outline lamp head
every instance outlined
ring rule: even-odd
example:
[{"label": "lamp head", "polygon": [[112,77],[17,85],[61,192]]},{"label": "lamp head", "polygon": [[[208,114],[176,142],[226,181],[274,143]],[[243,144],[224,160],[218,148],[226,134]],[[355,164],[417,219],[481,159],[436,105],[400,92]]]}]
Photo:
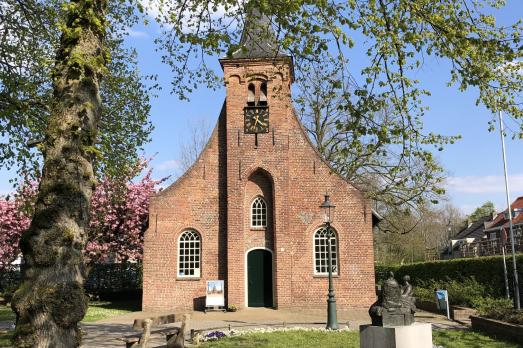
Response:
[{"label": "lamp head", "polygon": [[319,206],[322,210],[324,217],[324,222],[327,223],[331,223],[334,215],[335,205],[331,203],[329,194],[325,194],[325,198],[324,202]]}]

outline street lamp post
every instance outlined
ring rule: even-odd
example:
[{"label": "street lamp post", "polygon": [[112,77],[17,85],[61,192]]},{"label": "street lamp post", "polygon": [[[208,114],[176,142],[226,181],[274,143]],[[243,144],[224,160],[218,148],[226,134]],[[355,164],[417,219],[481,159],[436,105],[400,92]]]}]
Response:
[{"label": "street lamp post", "polygon": [[337,320],[336,302],[333,285],[332,266],[332,245],[331,243],[334,233],[331,228],[331,214],[333,215],[335,207],[330,201],[329,195],[325,194],[325,200],[320,206],[324,214],[324,221],[326,226],[327,232],[328,261],[328,274],[329,284],[327,304],[328,304],[327,311],[327,316],[328,314],[326,329],[335,330],[339,328]]},{"label": "street lamp post", "polygon": [[517,310],[521,309],[520,299],[519,292],[519,284],[515,251],[514,238],[513,231],[512,208],[510,202],[510,197],[508,179],[508,174],[506,157],[504,137],[504,127],[501,109],[498,109],[498,113],[500,125],[500,133],[502,148],[502,154],[504,169],[505,188],[509,222],[509,232],[510,236],[513,266],[514,295],[514,305]]}]

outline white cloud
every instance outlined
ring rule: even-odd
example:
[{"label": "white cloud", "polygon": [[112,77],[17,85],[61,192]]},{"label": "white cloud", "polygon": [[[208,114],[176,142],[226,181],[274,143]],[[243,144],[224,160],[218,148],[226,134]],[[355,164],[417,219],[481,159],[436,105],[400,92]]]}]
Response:
[{"label": "white cloud", "polygon": [[149,36],[146,32],[137,30],[134,30],[130,28],[129,27],[126,31],[129,36],[133,38],[148,38]]},{"label": "white cloud", "polygon": [[169,160],[161,163],[154,167],[159,171],[166,171],[179,169],[181,165],[180,161],[176,160]]},{"label": "white cloud", "polygon": [[[465,193],[481,194],[484,193],[500,193],[505,192],[504,176],[491,175],[489,176],[466,176],[458,177],[456,176],[447,178],[446,186],[451,190],[456,192]],[[509,186],[511,193],[523,192],[523,173],[511,175],[509,177]]]}]

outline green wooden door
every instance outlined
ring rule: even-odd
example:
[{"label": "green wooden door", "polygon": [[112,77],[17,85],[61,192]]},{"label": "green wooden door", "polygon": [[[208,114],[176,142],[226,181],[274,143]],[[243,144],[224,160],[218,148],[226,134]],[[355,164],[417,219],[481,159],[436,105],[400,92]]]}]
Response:
[{"label": "green wooden door", "polygon": [[248,253],[247,259],[248,299],[248,307],[272,307],[273,304],[272,268],[272,256],[269,251],[261,249],[257,249]]}]

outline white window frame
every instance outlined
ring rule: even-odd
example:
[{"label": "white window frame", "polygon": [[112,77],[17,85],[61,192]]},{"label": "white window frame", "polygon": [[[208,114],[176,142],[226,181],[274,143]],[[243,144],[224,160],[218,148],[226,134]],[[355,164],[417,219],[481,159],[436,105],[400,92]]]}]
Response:
[{"label": "white window frame", "polygon": [[[313,267],[314,275],[319,276],[328,276],[328,256],[327,239],[325,236],[327,232],[326,226],[322,226],[314,231],[313,236],[313,246],[312,250],[313,254]],[[337,276],[339,268],[338,235],[335,229],[331,228],[334,235],[332,239],[334,243],[330,246],[333,250],[333,259],[332,257],[333,270],[332,274]],[[317,238],[320,242],[320,248],[317,253],[316,246],[317,236],[321,232],[323,236]],[[318,271],[317,267],[317,263],[318,259],[317,254],[320,254],[320,259],[319,267],[326,269],[323,271]]]},{"label": "white window frame", "polygon": [[[263,197],[258,195],[253,200],[250,207],[250,226],[255,229],[260,228],[267,228],[268,216],[267,202]],[[260,220],[261,220],[261,223],[255,225],[254,222]],[[259,203],[263,206],[259,207],[254,206]],[[254,209],[260,209],[260,212],[255,212]]]},{"label": "white window frame", "polygon": [[[201,246],[202,238],[200,233],[193,229],[185,229],[180,235],[178,239],[177,275],[178,278],[201,278],[201,271],[202,257]],[[182,240],[187,234],[191,234],[193,239],[188,239]],[[192,271],[193,274],[185,274],[187,270]],[[182,243],[187,244],[182,250]],[[182,256],[189,259],[182,260]],[[197,235],[197,239],[193,238]],[[190,246],[192,242],[194,245]]]}]

